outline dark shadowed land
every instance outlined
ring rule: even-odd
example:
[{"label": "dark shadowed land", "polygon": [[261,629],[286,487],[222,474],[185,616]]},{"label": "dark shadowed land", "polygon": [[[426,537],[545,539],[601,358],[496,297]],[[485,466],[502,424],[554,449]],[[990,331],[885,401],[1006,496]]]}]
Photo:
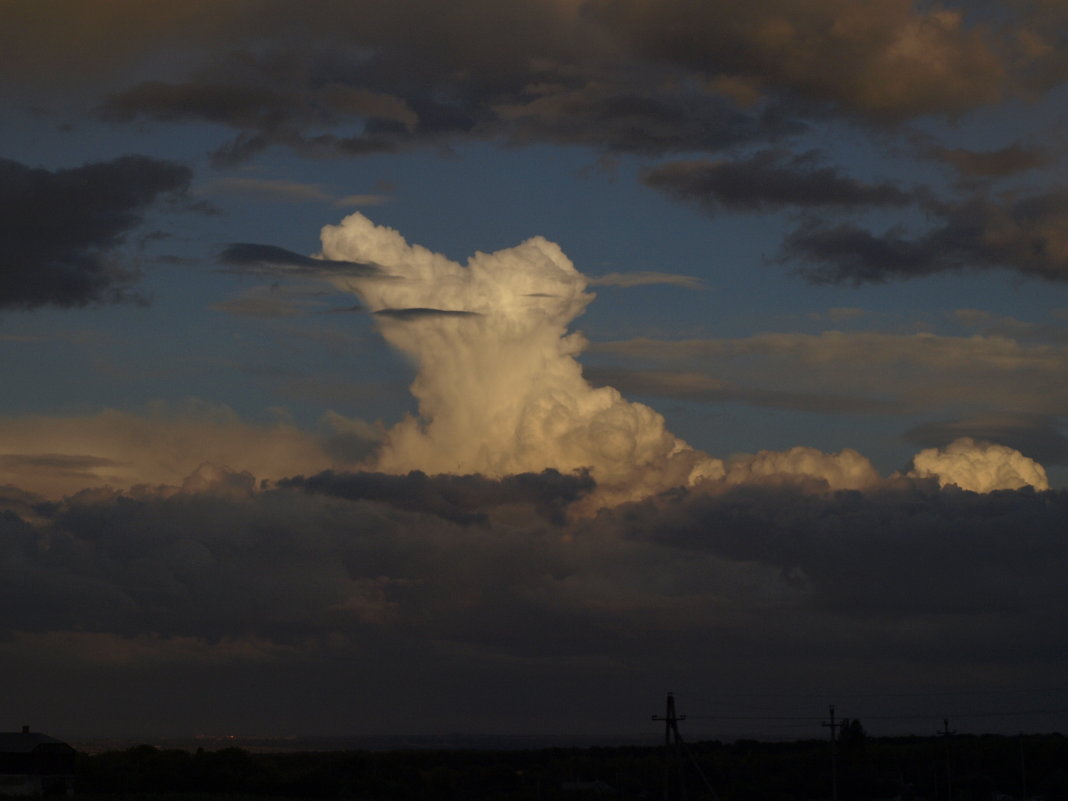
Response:
[{"label": "dark shadowed land", "polygon": [[788,742],[698,741],[669,756],[661,746],[514,748],[515,742],[481,749],[414,747],[391,751],[345,750],[253,752],[244,748],[199,749],[159,748],[147,746],[78,756],[78,797],[86,799],[138,798],[205,799],[237,797],[425,801],[433,799],[657,799],[666,797],[726,801],[806,801],[836,797],[845,801],[874,801],[878,799],[978,801],[1060,801],[1068,798],[1068,739],[1059,733],[1011,736],[977,735],[870,738],[858,722],[842,728],[836,751],[836,788],[833,784],[830,740],[804,740]]}]

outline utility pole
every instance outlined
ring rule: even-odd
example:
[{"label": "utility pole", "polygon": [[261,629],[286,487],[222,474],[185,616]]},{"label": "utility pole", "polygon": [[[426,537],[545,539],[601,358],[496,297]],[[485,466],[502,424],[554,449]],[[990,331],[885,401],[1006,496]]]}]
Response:
[{"label": "utility pole", "polygon": [[664,801],[671,801],[671,780],[673,769],[676,774],[679,788],[678,797],[684,801],[687,797],[687,791],[684,758],[688,759],[703,784],[708,796],[715,801],[721,800],[702,769],[700,764],[689,750],[678,729],[677,722],[686,719],[685,715],[677,716],[673,693],[667,692],[665,716],[652,716],[653,721],[665,721],[665,762],[664,785]]},{"label": "utility pole", "polygon": [[1024,746],[1024,734],[1021,730],[1019,733],[1019,756],[1020,762],[1021,788],[1022,792],[1021,797],[1022,801],[1027,801],[1028,797],[1027,786],[1026,768]]},{"label": "utility pole", "polygon": [[838,801],[838,780],[837,757],[837,730],[842,726],[842,722],[836,722],[835,717],[835,709],[834,705],[829,705],[829,722],[822,722],[822,727],[829,727],[830,731],[831,757],[832,799],[832,801]]},{"label": "utility pole", "polygon": [[945,743],[945,753],[946,763],[945,767],[946,777],[946,801],[952,801],[952,793],[951,764],[949,742],[951,736],[957,732],[949,730],[948,716],[943,721],[943,729],[942,733]]},{"label": "utility pole", "polygon": [[685,720],[685,715],[679,717],[676,712],[674,696],[672,692],[668,692],[666,700],[666,711],[663,717],[653,716],[652,721],[665,721],[665,761],[664,784],[664,801],[670,801],[671,779],[673,768],[677,773],[680,797],[685,800],[687,797],[683,763],[681,756],[682,740],[676,723],[680,720]]}]

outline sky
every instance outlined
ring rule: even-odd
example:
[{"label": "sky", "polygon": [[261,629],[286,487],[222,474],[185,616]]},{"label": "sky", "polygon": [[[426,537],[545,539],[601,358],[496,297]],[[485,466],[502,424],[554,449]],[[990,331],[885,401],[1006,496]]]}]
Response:
[{"label": "sky", "polygon": [[1068,102],[1068,9],[1057,0],[755,0],[452,0],[284,2],[280,0],[0,0],[0,679],[0,719],[62,736],[644,733],[669,690],[704,732],[818,738],[828,703],[876,733],[933,732],[947,714],[958,731],[1051,731],[1068,727],[1068,381],[1068,196],[1064,150]]}]

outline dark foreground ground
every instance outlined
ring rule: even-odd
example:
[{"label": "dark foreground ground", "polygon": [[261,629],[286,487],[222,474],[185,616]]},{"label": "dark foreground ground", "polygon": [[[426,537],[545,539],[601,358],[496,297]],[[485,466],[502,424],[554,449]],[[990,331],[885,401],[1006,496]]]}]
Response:
[{"label": "dark foreground ground", "polygon": [[[668,797],[725,801],[808,801],[833,798],[830,742],[763,743],[743,740],[734,743],[698,742],[668,760],[662,747],[558,748],[531,750],[446,750],[255,753],[236,748],[195,752],[141,746],[127,750],[78,755],[77,795],[86,801],[121,798],[127,801],[166,795],[168,801],[253,798],[406,801],[505,799],[537,801],[555,799],[659,799]],[[842,801],[886,799],[941,801],[1004,801],[1024,799],[1068,801],[1068,738],[1054,734],[1013,737],[960,735],[949,738],[847,738],[837,749],[838,797]]]}]

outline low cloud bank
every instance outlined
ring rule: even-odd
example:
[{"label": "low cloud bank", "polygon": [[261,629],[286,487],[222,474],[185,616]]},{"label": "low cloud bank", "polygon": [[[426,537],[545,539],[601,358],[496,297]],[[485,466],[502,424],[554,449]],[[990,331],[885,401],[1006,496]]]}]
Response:
[{"label": "low cloud bank", "polygon": [[[832,490],[823,482],[779,472],[740,483],[708,480],[569,520],[555,512],[587,484],[552,472],[511,479],[339,473],[292,479],[264,489],[251,474],[204,465],[176,487],[85,491],[56,503],[8,488],[0,492],[0,677],[21,692],[50,687],[67,730],[137,729],[147,703],[173,725],[221,729],[250,725],[247,710],[271,698],[262,721],[274,731],[375,730],[388,710],[398,731],[516,730],[559,731],[562,727],[628,731],[668,678],[676,691],[700,694],[712,678],[730,690],[821,699],[830,685],[840,692],[930,692],[998,692],[1063,675],[1065,537],[1068,495],[1061,491],[964,491],[931,478],[897,477],[858,489]],[[561,686],[587,699],[582,710],[561,703]],[[86,705],[72,704],[88,680],[99,694]],[[751,465],[775,462],[766,454]]]}]

